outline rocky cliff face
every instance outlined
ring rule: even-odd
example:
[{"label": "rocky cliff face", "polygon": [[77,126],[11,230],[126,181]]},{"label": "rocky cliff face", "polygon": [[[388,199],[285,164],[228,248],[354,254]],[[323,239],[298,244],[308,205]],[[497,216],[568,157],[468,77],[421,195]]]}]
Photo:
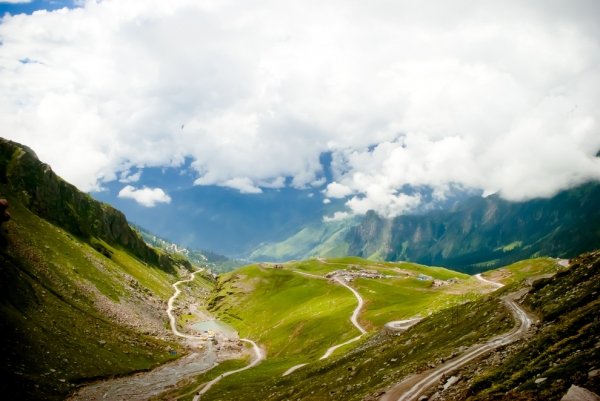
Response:
[{"label": "rocky cliff face", "polygon": [[100,239],[111,245],[124,248],[148,264],[159,265],[165,270],[173,271],[173,264],[168,257],[163,256],[147,245],[135,231],[131,229],[124,215],[119,211],[108,205],[96,201],[56,175],[48,165],[41,162],[31,149],[11,141],[0,138],[0,182],[8,185],[26,207],[39,216],[63,228],[76,236],[89,242],[94,238]]}]

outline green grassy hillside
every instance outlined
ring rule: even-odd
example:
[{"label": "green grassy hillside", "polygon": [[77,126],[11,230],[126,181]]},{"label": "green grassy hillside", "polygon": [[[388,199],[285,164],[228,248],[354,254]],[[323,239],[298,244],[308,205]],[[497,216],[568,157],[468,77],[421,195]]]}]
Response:
[{"label": "green grassy hillside", "polygon": [[106,257],[88,244],[78,240],[69,233],[41,219],[19,204],[18,200],[3,193],[0,186],[0,193],[9,200],[12,219],[5,224],[0,251],[0,288],[1,330],[4,334],[1,351],[4,362],[2,369],[2,393],[18,395],[18,399],[62,399],[73,386],[95,377],[120,374],[151,367],[174,357],[168,351],[178,349],[177,345],[167,337],[161,310],[171,292],[169,283],[174,279],[158,267],[150,267],[127,253],[99,241],[111,257]]},{"label": "green grassy hillside", "polygon": [[[271,264],[251,265],[219,277],[215,292],[206,299],[208,309],[221,319],[237,329],[241,336],[251,338],[266,349],[267,359],[255,368],[226,378],[205,395],[202,399],[261,399],[266,396],[264,383],[273,383],[283,380],[286,384],[290,379],[280,379],[281,374],[294,365],[308,362],[310,366],[325,366],[327,362],[318,360],[329,347],[356,337],[360,333],[348,320],[358,301],[348,289],[325,278],[326,274],[336,270],[359,271],[369,270],[382,274],[383,278],[357,278],[350,283],[365,299],[365,307],[358,320],[369,332],[362,340],[337,351],[332,358],[337,357],[368,342],[388,321],[403,319],[417,315],[425,316],[478,297],[484,286],[472,277],[445,269],[406,263],[376,263],[358,258],[338,258],[334,259],[316,259],[287,263],[278,268]],[[209,374],[197,379],[198,384],[213,375]],[[440,286],[434,286],[434,279],[436,283],[445,282]],[[315,275],[307,276],[297,272]]]},{"label": "green grassy hillside", "polygon": [[178,279],[179,273],[186,273],[192,267],[186,260],[163,254],[147,246],[128,225],[122,214],[107,206],[94,201],[54,175],[49,167],[39,162],[29,150],[11,142],[0,140],[0,197],[8,200],[11,219],[0,227],[0,330],[3,335],[0,351],[2,357],[0,393],[4,399],[35,400],[61,400],[77,386],[95,378],[125,374],[151,368],[175,357],[183,351],[168,330],[165,312],[167,299],[173,294],[171,283]]},{"label": "green grassy hillside", "polygon": [[323,222],[318,224],[312,224],[303,228],[298,232],[281,242],[262,244],[247,257],[252,260],[267,261],[276,261],[299,260],[306,259],[317,256],[328,257],[340,257],[348,254],[348,244],[344,239],[352,225],[356,224],[355,220],[348,219],[343,220]]},{"label": "green grassy hillside", "polygon": [[[354,257],[332,259],[314,259],[280,265],[265,264],[249,266],[219,278],[215,293],[207,297],[210,309],[240,331],[240,335],[252,338],[266,348],[268,358],[257,367],[224,379],[202,397],[207,400],[243,399],[248,400],[360,400],[374,396],[412,372],[436,365],[471,345],[512,329],[515,322],[500,297],[523,286],[532,278],[547,276],[565,270],[555,259],[536,259],[523,261],[489,273],[490,277],[502,279],[508,285],[504,289],[487,294],[490,288],[473,277],[442,268],[406,263],[375,262]],[[365,306],[358,321],[370,331],[361,340],[336,351],[328,360],[318,360],[327,347],[356,336],[358,332],[347,319],[357,302],[350,291],[333,282],[298,274],[300,272],[321,276],[337,270],[351,272],[370,270],[382,274],[384,278],[355,278],[349,283],[365,298]],[[410,318],[418,315],[426,318],[404,333],[394,333],[382,327],[388,321]],[[309,364],[286,378],[280,375],[290,367],[301,363]],[[197,378],[196,385],[215,376],[213,372]]]},{"label": "green grassy hillside", "polygon": [[558,260],[553,258],[536,258],[532,259],[528,259],[500,268],[492,270],[482,274],[482,277],[508,285],[518,283],[526,279],[533,277],[539,277],[552,275],[564,269],[564,267],[560,265]]}]

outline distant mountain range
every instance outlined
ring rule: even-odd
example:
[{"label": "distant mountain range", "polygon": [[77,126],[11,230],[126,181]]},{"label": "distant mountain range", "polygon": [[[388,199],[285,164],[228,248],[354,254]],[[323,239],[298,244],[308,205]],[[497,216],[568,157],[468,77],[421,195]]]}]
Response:
[{"label": "distant mountain range", "polygon": [[251,253],[250,257],[260,260],[273,260],[299,259],[316,256],[338,256],[345,254],[378,260],[397,261],[403,260],[432,265],[439,265],[470,273],[481,271],[508,264],[521,259],[539,256],[572,257],[600,246],[600,183],[589,183],[582,186],[564,191],[549,199],[536,199],[524,202],[509,202],[496,195],[485,197],[474,197],[458,202],[451,208],[418,215],[405,215],[390,219],[383,218],[371,211],[360,219],[309,225],[285,240],[277,243],[263,244]]}]

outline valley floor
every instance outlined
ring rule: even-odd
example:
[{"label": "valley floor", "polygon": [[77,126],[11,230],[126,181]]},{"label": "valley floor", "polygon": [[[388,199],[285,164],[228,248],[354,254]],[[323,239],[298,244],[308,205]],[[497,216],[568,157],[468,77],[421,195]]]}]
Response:
[{"label": "valley floor", "polygon": [[[167,313],[173,334],[184,339],[191,352],[182,358],[145,373],[100,382],[80,389],[70,401],[97,400],[218,400],[238,399],[243,400],[337,400],[415,401],[426,395],[439,399],[440,385],[445,390],[461,379],[452,375],[476,361],[529,336],[535,317],[520,305],[530,289],[518,283],[526,276],[550,277],[555,262],[532,262],[489,274],[448,279],[449,285],[442,279],[451,273],[443,272],[435,279],[403,267],[379,265],[376,272],[356,267],[346,270],[334,270],[347,263],[318,260],[312,266],[290,265],[282,271],[269,266],[252,267],[224,278],[212,296],[212,307],[218,318],[233,316],[244,321],[237,315],[243,311],[253,317],[254,325],[266,324],[259,320],[248,297],[264,291],[261,285],[272,279],[281,291],[283,279],[292,281],[294,291],[315,281],[323,283],[314,288],[345,287],[355,300],[354,307],[346,312],[345,318],[359,334],[351,338],[347,331],[345,340],[329,347],[321,357],[290,357],[270,344],[277,332],[267,333],[261,337],[262,346],[244,337],[238,341],[250,344],[251,348],[230,348],[213,346],[213,340],[203,335],[186,334],[179,331],[177,312],[183,312],[175,306],[182,291],[178,286],[192,284],[195,273],[173,285],[174,293],[168,303]],[[399,280],[400,273],[416,284],[424,278],[463,300],[451,307],[442,307],[429,318],[414,315],[419,311],[412,308],[413,316],[408,319],[384,322],[376,326],[364,316],[373,316],[378,294],[372,289],[381,282],[369,276]],[[283,322],[274,309],[270,315],[270,330],[275,330]],[[464,289],[475,290],[480,294],[473,301],[465,302]],[[219,299],[239,299],[240,304],[219,304]],[[307,338],[296,338],[284,331],[300,347]],[[257,331],[257,327],[247,326],[243,335]],[[240,374],[239,379],[229,380],[230,376]],[[270,290],[265,293],[272,297],[277,295]],[[220,298],[220,292],[228,294],[228,298]],[[303,277],[299,282],[292,276]],[[505,283],[511,288],[504,292]],[[307,322],[300,320],[300,328]],[[265,359],[268,363],[258,368]],[[291,348],[286,353],[298,351]]]}]

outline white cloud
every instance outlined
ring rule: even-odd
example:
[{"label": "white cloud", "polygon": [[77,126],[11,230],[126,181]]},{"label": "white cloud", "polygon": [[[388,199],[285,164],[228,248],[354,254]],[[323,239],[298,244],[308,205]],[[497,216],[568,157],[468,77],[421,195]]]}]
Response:
[{"label": "white cloud", "polygon": [[0,0],[0,4],[4,3],[13,4],[23,4],[30,3],[33,1],[31,0]]},{"label": "white cloud", "polygon": [[323,219],[324,222],[336,221],[345,219],[351,217],[351,215],[349,212],[337,211],[339,212],[335,212],[332,216],[324,216]]},{"label": "white cloud", "polygon": [[190,156],[198,185],[224,185],[250,194],[290,185],[298,188],[319,187],[325,183],[319,154],[331,151],[334,180],[324,192],[328,198],[349,198],[348,207],[357,214],[369,207],[389,216],[412,209],[421,200],[399,192],[404,185],[431,186],[441,199],[449,186],[476,188],[514,200],[548,195],[590,179],[600,179],[600,160],[594,156],[600,147],[600,27],[595,16],[600,14],[600,3],[591,0],[474,2],[467,1],[377,2],[297,2],[262,0],[250,3],[185,0],[159,1],[86,1],[82,8],[4,17],[0,26],[0,125],[9,138],[29,145],[64,178],[85,190],[96,190],[132,167],[177,166]]},{"label": "white cloud", "polygon": [[327,198],[326,198],[324,199],[323,200],[323,204],[329,204],[331,203],[331,199]]},{"label": "white cloud", "polygon": [[349,187],[344,185],[337,182],[333,182],[328,184],[325,192],[325,196],[333,198],[343,198],[349,195],[353,192]]},{"label": "white cloud", "polygon": [[[253,184],[252,180],[246,177],[237,177],[225,181],[222,183],[216,183],[218,185],[235,189],[239,190],[241,193],[254,194],[262,193],[261,188]],[[197,183],[201,184],[201,182],[197,180]]]},{"label": "white cloud", "polygon": [[138,170],[137,172],[125,171],[120,173],[119,176],[119,182],[128,184],[131,183],[138,182],[140,179],[142,174],[142,170]]},{"label": "white cloud", "polygon": [[121,198],[127,198],[135,200],[138,203],[146,207],[153,207],[160,203],[168,203],[172,202],[170,196],[165,193],[163,189],[159,188],[152,188],[144,187],[139,189],[134,187],[129,184],[121,189],[118,195]]}]

